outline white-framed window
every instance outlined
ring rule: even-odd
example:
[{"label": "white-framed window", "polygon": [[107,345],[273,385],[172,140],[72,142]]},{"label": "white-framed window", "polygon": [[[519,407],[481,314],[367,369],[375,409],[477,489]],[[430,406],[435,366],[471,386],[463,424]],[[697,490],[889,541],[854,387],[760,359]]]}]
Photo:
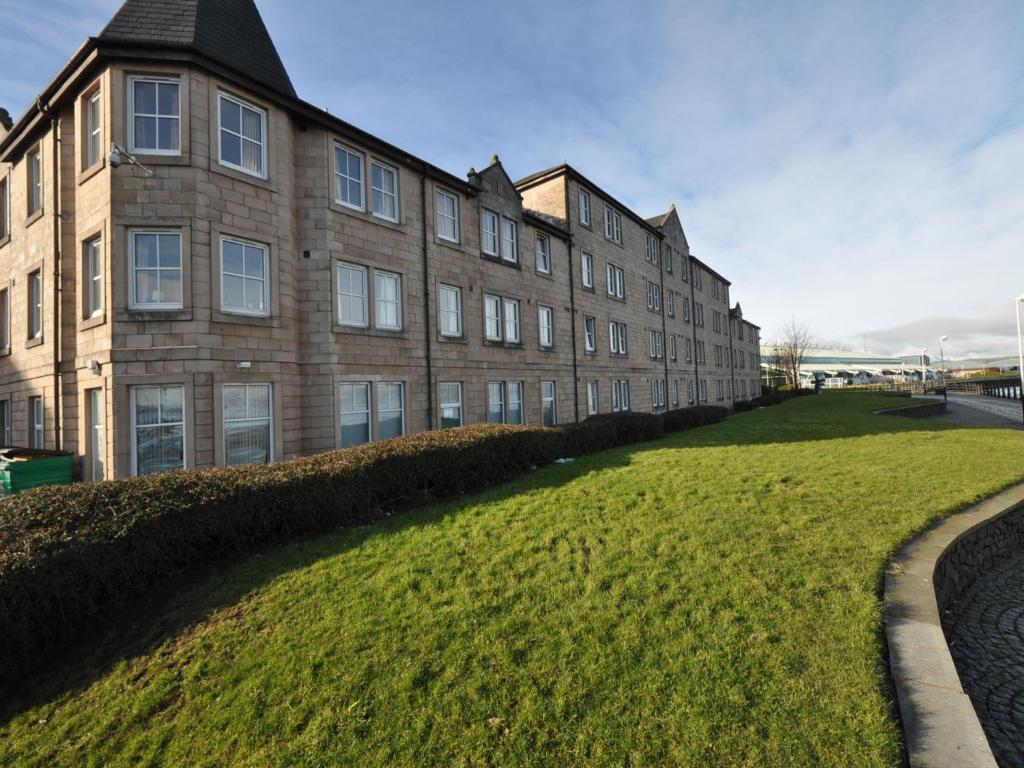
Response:
[{"label": "white-framed window", "polygon": [[664,381],[660,379],[652,380],[652,407],[657,408],[664,407],[665,403],[665,396]]},{"label": "white-framed window", "polygon": [[84,298],[85,302],[84,311],[85,317],[90,318],[97,317],[103,313],[103,251],[101,238],[97,237],[85,242],[85,294]]},{"label": "white-framed window", "polygon": [[371,161],[371,170],[372,212],[374,216],[393,222],[397,222],[399,218],[398,195],[398,173],[395,168],[376,161]]},{"label": "white-framed window", "polygon": [[667,306],[667,311],[669,316],[675,318],[675,292],[669,289],[666,294]]},{"label": "white-framed window", "polygon": [[458,382],[441,382],[439,386],[439,393],[441,424],[442,429],[463,426],[462,384]]},{"label": "white-framed window", "polygon": [[128,84],[129,116],[129,151],[158,155],[179,155],[181,147],[180,82],[176,79],[148,77],[131,77]]},{"label": "white-framed window", "polygon": [[587,411],[588,415],[595,415],[599,413],[599,384],[597,380],[590,380],[587,384]]},{"label": "white-framed window", "polygon": [[536,268],[538,272],[545,274],[551,274],[551,262],[550,241],[548,237],[544,235],[537,235],[536,242]]},{"label": "white-framed window", "polygon": [[663,244],[663,255],[666,273],[673,273],[673,253],[671,245],[665,241]]},{"label": "white-framed window", "polygon": [[628,352],[627,345],[627,328],[625,323],[611,321],[609,324],[609,335],[610,353],[624,355]]},{"label": "white-framed window", "polygon": [[377,384],[377,438],[382,440],[399,437],[405,434],[404,406],[404,385],[399,382],[383,382]]},{"label": "white-framed window", "polygon": [[724,400],[724,381],[720,379],[716,381],[716,392],[717,400],[720,401]]},{"label": "white-framed window", "polygon": [[102,110],[101,91],[97,90],[86,98],[83,105],[85,122],[85,150],[84,167],[88,168],[100,160],[102,153]]},{"label": "white-framed window", "polygon": [[538,310],[539,343],[541,347],[549,347],[553,346],[553,308],[541,305]]},{"label": "white-framed window", "polygon": [[244,384],[223,384],[222,391],[224,461],[226,466],[268,463],[273,460],[272,399],[272,385],[268,383]]},{"label": "white-framed window", "polygon": [[139,476],[185,468],[184,385],[131,386],[132,475]]},{"label": "white-framed window", "polygon": [[368,272],[366,267],[340,262],[337,265],[337,301],[338,323],[347,326],[366,327],[368,323]]},{"label": "white-framed window", "polygon": [[679,380],[673,380],[672,385],[672,404],[674,407],[678,406],[680,402],[679,397]]},{"label": "white-framed window", "polygon": [[40,148],[36,148],[29,155],[27,161],[27,189],[28,203],[27,214],[31,216],[41,210],[42,206],[43,185],[42,176],[42,157]]},{"label": "white-framed window", "polygon": [[702,290],[702,271],[700,267],[691,262],[691,276],[695,289]]},{"label": "white-framed window", "polygon": [[690,302],[688,297],[684,297],[683,304],[683,318],[685,322],[690,322]]},{"label": "white-framed window", "polygon": [[613,380],[612,385],[612,411],[628,411],[630,408],[630,401],[629,384],[628,380]]},{"label": "white-framed window", "polygon": [[713,331],[721,333],[722,329],[722,321],[721,323],[722,316],[720,312],[714,309],[713,314]]},{"label": "white-framed window", "polygon": [[10,289],[6,287],[0,290],[0,352],[4,352],[10,349],[11,345],[10,330],[10,310],[11,306],[10,297]]},{"label": "white-framed window", "polygon": [[521,343],[520,318],[520,300],[505,298],[503,302],[505,326],[505,341],[509,343]]},{"label": "white-framed window", "polygon": [[556,385],[554,381],[541,381],[541,404],[542,422],[543,426],[554,427],[557,423]]},{"label": "white-framed window", "polygon": [[723,350],[721,345],[714,345],[715,359],[715,363],[716,367],[722,367],[723,363]]},{"label": "white-framed window", "polygon": [[585,342],[585,351],[590,352],[595,352],[597,347],[596,336],[596,319],[591,316],[584,316]]},{"label": "white-framed window", "polygon": [[508,403],[508,423],[519,425],[525,424],[525,416],[523,406],[523,390],[524,386],[522,381],[512,381],[507,383]]},{"label": "white-framed window", "polygon": [[364,210],[365,206],[364,193],[364,159],[362,154],[339,144],[335,144],[334,148],[335,164],[334,172],[335,176],[335,201],[342,205],[359,210]]},{"label": "white-framed window", "polygon": [[182,237],[181,232],[132,230],[129,234],[129,264],[130,270],[129,293],[130,308],[148,310],[181,309],[183,305]]},{"label": "white-framed window", "polygon": [[681,253],[680,262],[680,269],[679,273],[681,278],[683,282],[689,282],[689,272],[688,263],[685,257]]},{"label": "white-framed window", "polygon": [[340,443],[343,448],[369,442],[371,438],[370,423],[370,384],[362,381],[357,383],[341,383],[340,388]]},{"label": "white-framed window", "polygon": [[669,336],[670,358],[671,362],[676,362],[677,358],[677,337],[673,334]]},{"label": "white-framed window", "polygon": [[232,238],[221,237],[221,308],[224,312],[257,316],[269,316],[268,249],[264,246]]},{"label": "white-framed window", "polygon": [[262,178],[266,178],[266,135],[267,115],[266,111],[238,98],[222,92],[218,94],[219,116],[219,160],[221,164],[248,174]]},{"label": "white-framed window", "polygon": [[28,328],[28,339],[36,339],[42,337],[43,326],[42,322],[43,318],[42,307],[43,298],[42,277],[42,270],[36,270],[28,275],[27,286]]},{"label": "white-framed window", "polygon": [[656,265],[658,264],[658,242],[654,235],[646,232],[645,239],[645,259],[650,263]]},{"label": "white-framed window", "polygon": [[374,271],[374,280],[375,326],[380,329],[391,330],[400,330],[402,326],[401,281],[399,274],[381,271]]},{"label": "white-framed window", "polygon": [[660,311],[661,307],[661,286],[648,280],[647,282],[647,305],[649,310],[656,311]]},{"label": "white-framed window", "polygon": [[517,228],[516,222],[505,217],[501,217],[500,223],[501,231],[501,258],[505,261],[511,263],[518,263]]},{"label": "white-framed window", "polygon": [[606,205],[605,210],[605,237],[617,243],[622,243],[621,214],[610,207]]},{"label": "white-framed window", "polygon": [[441,284],[439,288],[439,310],[438,315],[441,335],[447,337],[459,337],[463,336],[462,323],[462,307],[461,288],[445,284]]},{"label": "white-framed window", "polygon": [[487,209],[481,209],[481,249],[486,255],[499,256],[498,215]]},{"label": "white-framed window", "polygon": [[685,337],[685,358],[686,362],[692,362],[692,350],[691,341],[689,337]]},{"label": "white-framed window", "polygon": [[13,442],[12,439],[12,424],[11,403],[11,399],[2,399],[0,402],[0,447],[11,447]]},{"label": "white-framed window", "polygon": [[581,187],[579,190],[579,219],[581,224],[589,226],[591,222],[591,200],[589,192]]},{"label": "white-framed window", "polygon": [[713,278],[712,283],[712,296],[716,299],[720,298],[720,282],[717,278]]},{"label": "white-framed window", "polygon": [[485,339],[491,341],[502,341],[502,332],[501,297],[492,295],[485,294],[484,299],[485,327]]},{"label": "white-framed window", "polygon": [[32,396],[28,398],[28,420],[27,418],[28,429],[29,447],[35,449],[44,449],[44,423],[43,400],[41,396]]},{"label": "white-framed window", "polygon": [[499,424],[505,422],[505,386],[503,382],[498,381],[496,382],[488,382],[487,387],[487,422]]},{"label": "white-framed window", "polygon": [[695,302],[694,307],[694,323],[699,327],[704,327],[703,305]]},{"label": "white-framed window", "polygon": [[453,242],[459,242],[459,218],[457,197],[445,190],[437,189],[435,197],[436,205],[436,226],[437,236],[441,239]]},{"label": "white-framed window", "polygon": [[700,402],[707,402],[708,398],[707,391],[707,383],[706,379],[701,379],[699,382],[699,388]]},{"label": "white-framed window", "polygon": [[590,253],[583,252],[581,255],[581,278],[583,287],[593,289],[594,285],[594,262],[593,257]]},{"label": "white-framed window", "polygon": [[650,332],[650,355],[652,359],[659,359],[663,357],[663,336],[660,331],[652,330]]},{"label": "white-framed window", "polygon": [[620,299],[624,299],[624,270],[610,262],[607,265],[607,287],[608,295]]},{"label": "white-framed window", "polygon": [[9,183],[9,177],[0,178],[0,240],[6,239],[10,232],[10,206]]}]

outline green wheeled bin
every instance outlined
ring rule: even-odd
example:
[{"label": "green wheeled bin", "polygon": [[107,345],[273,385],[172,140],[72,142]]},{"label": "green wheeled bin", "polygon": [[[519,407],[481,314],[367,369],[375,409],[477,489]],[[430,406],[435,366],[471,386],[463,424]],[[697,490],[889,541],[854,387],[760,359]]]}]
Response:
[{"label": "green wheeled bin", "polygon": [[10,494],[42,485],[69,484],[72,482],[72,454],[63,452],[18,448],[5,448],[0,451],[0,495]]}]

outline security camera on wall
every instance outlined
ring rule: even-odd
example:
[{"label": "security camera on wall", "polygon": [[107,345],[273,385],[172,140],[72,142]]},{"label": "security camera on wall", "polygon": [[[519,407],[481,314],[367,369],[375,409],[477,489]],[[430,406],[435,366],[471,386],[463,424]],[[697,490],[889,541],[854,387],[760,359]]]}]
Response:
[{"label": "security camera on wall", "polygon": [[113,168],[118,168],[121,164],[121,160],[120,155],[116,150],[112,150],[107,159],[108,164]]}]

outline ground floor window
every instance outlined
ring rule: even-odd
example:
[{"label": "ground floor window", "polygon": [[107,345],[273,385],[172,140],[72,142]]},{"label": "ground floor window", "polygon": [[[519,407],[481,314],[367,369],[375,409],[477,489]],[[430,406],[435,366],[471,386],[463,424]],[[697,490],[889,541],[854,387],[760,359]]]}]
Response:
[{"label": "ground floor window", "polygon": [[663,379],[652,380],[652,407],[657,408],[664,407],[665,403],[665,385]]},{"label": "ground floor window", "polygon": [[687,380],[687,398],[688,404],[692,405],[694,402],[694,384],[692,380]]},{"label": "ground floor window", "polygon": [[504,423],[505,419],[505,387],[503,382],[489,382],[487,386],[488,397],[487,406],[487,419],[488,423]]},{"label": "ground floor window", "polygon": [[599,389],[597,381],[589,381],[587,387],[587,401],[588,415],[596,415],[599,411]]},{"label": "ground floor window", "polygon": [[104,398],[102,389],[97,388],[87,390],[88,421],[89,425],[87,466],[88,466],[88,480],[97,481],[104,479],[104,458],[105,448],[104,425]]},{"label": "ground floor window", "polygon": [[519,381],[507,382],[508,404],[508,423],[519,425],[525,424],[525,417],[523,407],[523,382]]},{"label": "ground floor window", "polygon": [[672,406],[679,406],[679,381],[675,379],[672,383]]},{"label": "ground floor window", "polygon": [[555,426],[557,422],[556,393],[556,386],[554,381],[541,381],[541,390],[542,424],[545,426]]},{"label": "ground floor window", "polygon": [[10,400],[0,400],[0,446],[7,447],[12,446],[11,431],[11,404]]},{"label": "ground floor window", "polygon": [[184,385],[168,385],[164,386],[136,386],[131,389],[132,441],[133,474],[138,476],[184,468]]},{"label": "ground floor window", "polygon": [[28,427],[29,447],[35,449],[44,449],[43,407],[43,401],[41,396],[33,396],[28,399]]},{"label": "ground floor window", "polygon": [[614,380],[612,383],[612,411],[624,411],[629,410],[630,406],[629,397],[629,384],[628,380]]},{"label": "ground floor window", "polygon": [[370,388],[368,383],[356,383],[354,384],[341,384],[340,389],[340,411],[341,447],[348,447],[370,441]]},{"label": "ground floor window", "polygon": [[440,410],[441,414],[441,429],[463,426],[462,388],[462,383],[447,382],[439,385]]},{"label": "ground floor window", "polygon": [[224,464],[230,466],[243,464],[268,463],[272,460],[272,392],[270,384],[224,384],[223,389],[223,420]]},{"label": "ground floor window", "polygon": [[404,387],[402,383],[379,383],[377,387],[377,411],[378,435],[379,439],[388,439],[401,436],[405,433],[404,416]]}]

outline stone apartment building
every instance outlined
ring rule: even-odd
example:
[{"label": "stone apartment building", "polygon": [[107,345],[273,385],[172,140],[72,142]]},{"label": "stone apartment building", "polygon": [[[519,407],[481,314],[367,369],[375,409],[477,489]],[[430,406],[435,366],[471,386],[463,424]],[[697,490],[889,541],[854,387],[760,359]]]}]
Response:
[{"label": "stone apartment building", "polygon": [[79,456],[82,479],[112,478],[172,469],[276,460],[417,431],[477,422],[557,424],[619,409],[660,410],[700,402],[726,404],[758,392],[757,329],[730,305],[729,282],[690,254],[676,210],[646,221],[567,165],[512,182],[497,157],[460,179],[299,99],[252,0],[128,0],[99,35],[86,41],[10,130],[0,128],[0,444],[67,450]]}]

